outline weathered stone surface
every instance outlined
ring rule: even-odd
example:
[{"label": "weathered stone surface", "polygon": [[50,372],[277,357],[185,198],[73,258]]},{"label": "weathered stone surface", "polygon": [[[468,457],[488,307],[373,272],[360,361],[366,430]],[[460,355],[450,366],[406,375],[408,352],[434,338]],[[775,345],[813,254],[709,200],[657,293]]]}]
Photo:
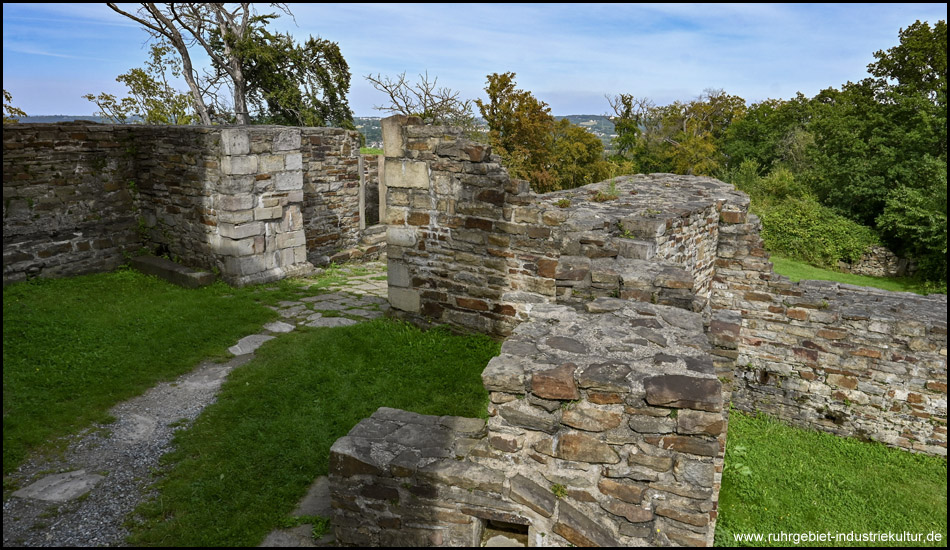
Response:
[{"label": "weathered stone surface", "polygon": [[630,391],[630,382],[627,378],[631,371],[630,367],[619,362],[607,362],[592,364],[579,371],[577,375],[577,383],[581,388],[585,388],[605,391],[618,392],[626,392]]},{"label": "weathered stone surface", "polygon": [[725,431],[725,423],[722,414],[705,412],[686,409],[679,412],[676,421],[676,431],[681,434],[687,435],[694,434],[702,434],[714,436],[718,436]]},{"label": "weathered stone surface", "polygon": [[619,542],[613,538],[607,530],[570,505],[565,502],[561,502],[558,507],[557,521],[554,526],[553,531],[574,545],[588,547],[592,546],[611,547],[620,546]]},{"label": "weathered stone surface", "polygon": [[482,373],[482,380],[485,387],[488,391],[506,392],[520,394],[525,391],[525,376],[523,364],[519,359],[508,355],[501,355],[492,359]]},{"label": "weathered stone surface", "polygon": [[561,422],[566,425],[586,431],[599,432],[611,429],[620,425],[621,421],[621,416],[618,412],[607,411],[587,405],[580,404],[576,406],[567,408],[562,415]]},{"label": "weathered stone surface", "polygon": [[690,436],[669,435],[659,438],[655,438],[649,437],[645,440],[653,444],[657,444],[666,449],[681,452],[704,456],[716,456],[719,452],[719,443],[714,440],[705,440],[698,436]]},{"label": "weathered stone surface", "polygon": [[552,415],[527,403],[523,400],[517,400],[497,406],[501,417],[508,423],[513,426],[536,430],[550,434],[556,433],[559,425],[556,418]]},{"label": "weathered stone surface", "polygon": [[521,475],[516,475],[510,481],[510,493],[512,500],[525,505],[545,517],[551,517],[554,512],[557,501],[553,493],[527,478]]},{"label": "weathered stone surface", "polygon": [[600,505],[610,513],[624,518],[632,523],[640,523],[650,521],[654,518],[653,511],[619,500],[609,498]]},{"label": "weathered stone surface", "polygon": [[709,523],[709,518],[708,514],[683,511],[670,506],[658,505],[655,510],[657,515],[667,517],[685,523],[696,526],[703,527]]},{"label": "weathered stone surface", "polygon": [[265,342],[274,339],[274,336],[262,334],[255,334],[243,338],[235,345],[230,347],[228,350],[232,355],[243,355],[252,353]]},{"label": "weathered stone surface", "polygon": [[421,468],[418,473],[419,478],[432,483],[442,483],[456,487],[495,493],[502,493],[505,477],[503,473],[466,461],[453,460],[441,460]]},{"label": "weathered stone surface", "polygon": [[577,399],[580,395],[574,380],[574,373],[577,367],[574,363],[565,363],[556,368],[533,373],[531,377],[531,392],[538,396],[545,399],[568,400]]},{"label": "weathered stone surface", "polygon": [[711,462],[702,462],[681,457],[677,457],[673,470],[674,474],[678,481],[702,487],[712,487],[714,481],[715,467]]},{"label": "weathered stone surface", "polygon": [[664,375],[648,378],[644,382],[647,402],[653,405],[704,410],[709,411],[718,411],[722,409],[722,402],[721,385],[719,380],[681,375]]},{"label": "weathered stone surface", "polygon": [[556,450],[556,457],[566,460],[600,464],[614,464],[620,461],[618,454],[610,446],[593,436],[578,432],[569,432],[561,435],[558,440]]},{"label": "weathered stone surface", "polygon": [[670,470],[673,465],[673,461],[672,457],[666,456],[654,456],[643,453],[632,453],[628,455],[628,463],[631,465],[639,465],[647,467],[658,472],[665,472]]},{"label": "weathered stone surface", "polygon": [[640,504],[644,490],[647,489],[645,485],[638,484],[614,479],[602,478],[598,483],[598,489],[604,494],[632,504]]},{"label": "weathered stone surface", "polygon": [[49,475],[27,486],[12,493],[14,497],[27,498],[55,502],[65,502],[79,497],[89,492],[105,477],[98,474],[87,473],[84,469],[58,474]]},{"label": "weathered stone surface", "polygon": [[638,433],[670,433],[674,431],[676,427],[676,420],[668,417],[658,417],[642,415],[630,415],[628,422],[629,427]]}]

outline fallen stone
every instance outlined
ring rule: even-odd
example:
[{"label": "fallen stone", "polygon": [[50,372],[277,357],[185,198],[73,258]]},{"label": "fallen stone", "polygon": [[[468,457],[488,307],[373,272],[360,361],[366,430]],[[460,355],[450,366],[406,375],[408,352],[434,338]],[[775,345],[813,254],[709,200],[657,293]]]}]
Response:
[{"label": "fallen stone", "polygon": [[89,492],[105,477],[101,475],[88,473],[83,469],[74,471],[47,476],[13,493],[14,497],[27,498],[56,502],[65,502],[79,497]]},{"label": "fallen stone", "polygon": [[274,336],[262,334],[254,334],[240,339],[238,343],[227,350],[234,356],[249,354],[252,353],[264,343],[275,338]]},{"label": "fallen stone", "polygon": [[293,325],[279,321],[277,321],[270,323],[266,324],[263,328],[271,332],[278,333],[285,333],[293,331],[295,327]]}]

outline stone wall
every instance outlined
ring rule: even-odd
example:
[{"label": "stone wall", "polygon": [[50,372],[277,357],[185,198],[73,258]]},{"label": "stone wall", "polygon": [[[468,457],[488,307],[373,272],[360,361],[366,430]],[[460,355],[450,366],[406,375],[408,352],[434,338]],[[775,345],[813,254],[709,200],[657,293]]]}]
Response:
[{"label": "stone wall", "polygon": [[357,132],[338,129],[316,128],[304,128],[303,132],[302,149],[305,167],[304,174],[304,187],[305,195],[304,212],[308,260],[315,265],[324,265],[330,262],[330,257],[342,250],[354,247],[360,240],[360,183],[359,136]]},{"label": "stone wall", "polygon": [[530,546],[568,546],[712,545],[726,428],[722,390],[699,315],[678,308],[600,297],[580,312],[563,305],[538,305],[530,311],[531,320],[518,326],[482,375],[491,396],[488,425],[474,419],[429,417],[383,408],[335,443],[331,451],[331,493],[336,514],[333,521],[338,542],[349,545],[477,546],[497,525],[521,531]]},{"label": "stone wall", "polygon": [[[113,269],[123,262],[125,253],[130,253],[139,246],[133,209],[133,197],[128,183],[133,180],[131,147],[128,135],[117,136],[113,128],[78,124],[51,125],[35,124],[4,125],[3,180],[3,269],[4,284],[34,276],[61,276]],[[36,153],[41,150],[48,154],[41,156]]]},{"label": "stone wall", "polygon": [[841,271],[861,275],[880,277],[899,277],[912,276],[916,271],[915,263],[905,258],[901,258],[884,246],[872,246],[859,260],[853,263],[839,262],[838,266]]},{"label": "stone wall", "polygon": [[218,271],[227,282],[239,285],[274,280],[311,270],[308,257],[322,263],[333,253],[356,246],[361,237],[361,180],[357,133],[331,128],[150,126],[69,123],[5,125],[4,131],[4,284],[31,276],[62,276],[113,269],[142,247],[195,268]]},{"label": "stone wall", "polygon": [[[711,295],[719,216],[747,209],[748,197],[713,179],[659,174],[648,176],[627,176],[577,189],[539,196],[531,192],[526,181],[512,180],[488,147],[468,141],[457,129],[424,126],[415,118],[393,117],[383,120],[386,162],[384,177],[387,205],[390,300],[396,309],[410,315],[504,336],[525,319],[533,303],[584,302],[599,296],[612,296],[677,306],[698,311],[705,309]],[[611,189],[616,195],[602,198]]]}]

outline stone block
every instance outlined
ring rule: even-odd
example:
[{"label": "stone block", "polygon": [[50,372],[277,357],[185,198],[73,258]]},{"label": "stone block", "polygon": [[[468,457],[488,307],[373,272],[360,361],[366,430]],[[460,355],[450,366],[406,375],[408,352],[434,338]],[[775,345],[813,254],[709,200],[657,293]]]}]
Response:
[{"label": "stone block", "polygon": [[301,145],[301,134],[299,129],[283,129],[274,137],[273,146],[273,151],[296,151],[300,149]]},{"label": "stone block", "polygon": [[579,432],[569,432],[561,435],[558,439],[556,447],[556,457],[565,460],[580,462],[603,464],[615,464],[620,462],[620,457],[612,447],[593,436]]},{"label": "stone block", "polygon": [[725,423],[722,414],[685,409],[680,411],[676,419],[677,425],[676,431],[683,435],[702,434],[716,436],[720,435],[725,429]]},{"label": "stone block", "polygon": [[302,171],[298,170],[286,171],[278,173],[275,177],[275,189],[278,191],[289,191],[302,189],[303,185],[303,176]]},{"label": "stone block", "polygon": [[510,481],[510,495],[511,499],[528,507],[545,517],[551,517],[554,512],[557,500],[553,493],[527,478],[519,474],[513,477]]},{"label": "stone block", "polygon": [[230,129],[221,129],[221,139],[222,151],[224,155],[228,156],[247,155],[250,150],[250,142],[247,128]]},{"label": "stone block", "polygon": [[387,246],[412,247],[416,246],[417,240],[418,230],[414,227],[387,227]]},{"label": "stone block", "polygon": [[619,426],[621,422],[621,415],[617,412],[606,410],[588,405],[582,402],[572,407],[568,407],[563,413],[561,421],[564,424],[581,430],[593,432],[599,432],[615,428]]},{"label": "stone block", "polygon": [[580,395],[574,380],[574,372],[578,366],[572,363],[565,363],[556,368],[534,373],[531,377],[531,390],[535,395],[544,399],[563,400],[579,399]]},{"label": "stone block", "polygon": [[533,406],[521,399],[517,399],[511,402],[500,405],[497,408],[499,414],[509,425],[522,428],[553,434],[557,432],[559,425],[554,415],[548,413],[543,410]]},{"label": "stone block", "polygon": [[420,295],[418,291],[406,288],[397,288],[390,286],[388,290],[388,295],[390,303],[394,308],[404,311],[414,313],[418,313],[421,308],[421,302]]},{"label": "stone block", "polygon": [[289,170],[302,170],[303,166],[302,161],[302,154],[298,152],[294,153],[290,153],[284,156],[284,169]]},{"label": "stone block", "polygon": [[622,545],[611,535],[609,531],[586,515],[564,501],[559,502],[557,518],[553,531],[573,545],[582,546],[618,547]]},{"label": "stone block", "polygon": [[405,159],[397,161],[391,159],[387,164],[385,175],[387,188],[391,189],[396,188],[420,189],[428,191],[430,186],[428,164],[423,161],[416,161]]},{"label": "stone block", "polygon": [[387,281],[389,286],[408,288],[411,281],[408,266],[404,263],[393,260],[390,260],[387,264]]},{"label": "stone block", "polygon": [[253,222],[237,225],[226,223],[222,223],[217,226],[219,234],[223,237],[238,240],[263,234],[263,222]]},{"label": "stone block", "polygon": [[283,208],[279,206],[272,207],[267,207],[255,208],[253,211],[254,220],[266,220],[282,218],[283,216]]},{"label": "stone block", "polygon": [[300,246],[304,246],[306,243],[306,238],[304,230],[298,230],[287,233],[281,233],[277,235],[276,240],[277,249],[285,249]]},{"label": "stone block", "polygon": [[644,485],[626,481],[606,478],[601,478],[598,484],[598,489],[604,494],[628,503],[635,504],[641,503],[643,492],[647,487]]},{"label": "stone block", "polygon": [[255,155],[244,155],[240,156],[228,156],[222,157],[221,164],[222,173],[226,175],[249,175],[258,173],[258,157]]},{"label": "stone block", "polygon": [[[402,157],[405,152],[405,142],[403,136],[403,128],[407,123],[409,117],[402,115],[395,115],[381,120],[381,127],[383,142],[384,156],[390,158]],[[387,172],[389,167],[387,164]]]},{"label": "stone block", "polygon": [[577,383],[582,388],[614,392],[629,392],[631,388],[631,383],[627,376],[631,373],[630,367],[619,362],[592,363],[577,373]]},{"label": "stone block", "polygon": [[283,171],[284,169],[284,155],[261,155],[259,160],[260,162],[260,171],[267,173]]},{"label": "stone block", "polygon": [[525,379],[524,368],[521,360],[505,354],[492,358],[481,374],[485,388],[489,391],[523,394],[525,390]]},{"label": "stone block", "polygon": [[696,377],[683,375],[663,375],[644,379],[644,386],[646,393],[646,399],[649,404],[667,407],[686,408],[710,411],[720,411],[722,407],[722,393],[721,384],[717,379]]}]

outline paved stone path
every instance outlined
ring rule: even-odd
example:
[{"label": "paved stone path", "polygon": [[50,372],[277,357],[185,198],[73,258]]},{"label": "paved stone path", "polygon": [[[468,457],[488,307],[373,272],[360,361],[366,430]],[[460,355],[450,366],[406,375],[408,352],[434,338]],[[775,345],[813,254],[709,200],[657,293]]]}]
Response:
[{"label": "paved stone path", "polygon": [[[324,276],[302,280],[313,293],[298,300],[281,302],[275,308],[281,319],[265,325],[260,333],[244,337],[228,350],[235,356],[226,363],[205,362],[173,382],[159,384],[141,396],[119,404],[109,412],[117,421],[107,425],[95,426],[78,435],[69,438],[61,455],[33,457],[5,479],[4,487],[20,487],[3,504],[3,546],[99,546],[122,545],[128,533],[123,524],[130,511],[151,495],[148,488],[161,474],[159,458],[171,449],[171,441],[176,430],[187,428],[208,404],[213,402],[217,392],[231,370],[250,361],[260,345],[300,326],[319,327],[344,326],[384,316],[389,307],[386,297],[385,263],[372,262],[331,268]],[[273,546],[307,546],[332,544],[332,537],[313,541],[309,525],[272,533],[264,543]],[[317,479],[294,514],[329,516],[329,496],[325,479]]]}]

